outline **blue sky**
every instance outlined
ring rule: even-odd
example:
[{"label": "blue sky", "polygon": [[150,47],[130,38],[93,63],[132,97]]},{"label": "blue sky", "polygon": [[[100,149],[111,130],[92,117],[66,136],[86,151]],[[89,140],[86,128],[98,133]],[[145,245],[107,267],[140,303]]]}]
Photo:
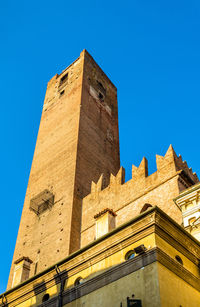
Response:
[{"label": "blue sky", "polygon": [[0,160],[1,164],[0,190],[1,194],[1,223],[0,240],[1,244],[0,263],[0,292],[5,291],[11,262],[32,160],[47,82],[54,75],[60,72],[80,55],[82,49],[87,49],[118,88],[121,163],[126,169],[126,179],[130,179],[132,163],[138,166],[144,155],[149,161],[150,173],[156,171],[155,154],[164,155],[169,145],[173,145],[176,152],[181,154],[191,167],[200,175],[200,154],[199,131],[200,91],[200,2],[196,0],[186,1],[127,0],[121,1],[97,1],[37,0],[31,1],[0,1],[0,54],[1,76],[0,88],[1,96],[0,122],[1,142]]}]

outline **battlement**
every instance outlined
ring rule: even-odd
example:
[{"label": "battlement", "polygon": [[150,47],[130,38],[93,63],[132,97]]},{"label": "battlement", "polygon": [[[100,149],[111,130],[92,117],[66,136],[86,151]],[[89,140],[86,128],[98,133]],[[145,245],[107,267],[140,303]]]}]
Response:
[{"label": "battlement", "polygon": [[[110,182],[108,187],[105,188],[107,188],[112,187],[117,185],[121,185],[124,184],[125,180],[125,170],[122,166],[115,177],[112,173],[110,176]],[[96,183],[92,181],[91,188],[91,194],[95,194],[105,189],[103,182],[104,174],[102,174],[97,182],[98,183]]]},{"label": "battlement", "polygon": [[170,145],[164,157],[159,155],[156,155],[156,159],[157,169],[159,171],[163,169],[164,168],[169,168],[170,165],[172,170],[173,167],[176,171],[182,170],[185,172],[188,177],[188,179],[190,178],[192,182],[191,183],[193,184],[198,182],[199,180],[195,172],[192,171],[192,168],[189,168],[186,161],[183,161],[181,155],[177,156],[172,146],[173,145]]},{"label": "battlement", "polygon": [[[185,180],[188,181],[188,184],[192,185],[199,182],[197,175],[191,168],[189,168],[186,161],[183,161],[181,155],[177,156],[171,144],[164,156],[156,155],[156,159],[157,171],[149,176],[148,173],[148,161],[144,156],[139,166],[132,165],[132,180],[135,184],[142,179],[143,180],[155,177],[160,178],[158,179],[162,181],[162,175],[165,180],[167,176],[170,178],[171,174],[182,171],[182,176],[183,174]],[[97,183],[92,182],[91,187],[91,195],[106,189],[110,190],[114,186],[119,185],[123,185],[125,182],[125,170],[122,166],[115,177],[112,173],[110,176],[110,181],[109,186],[105,187],[104,188],[103,181],[104,174],[101,175]],[[90,197],[89,195],[86,197]]]},{"label": "battlement", "polygon": [[[89,243],[89,237],[93,241],[94,229],[94,215],[108,207],[112,210],[117,213],[116,224],[118,226],[137,215],[143,210],[143,207],[146,203],[160,207],[164,211],[179,223],[182,224],[182,217],[180,209],[174,204],[173,199],[175,197],[182,191],[198,182],[199,180],[197,176],[182,158],[181,156],[177,156],[171,144],[164,156],[156,155],[157,171],[149,175],[148,174],[148,160],[144,157],[137,168],[134,164],[132,167],[132,177],[129,181],[125,182],[125,171],[123,167],[120,168],[116,176],[111,173],[109,183],[105,188],[104,183],[104,174],[102,174],[97,182],[92,182],[91,187],[91,193],[83,199],[82,224],[82,247],[85,242]],[[93,234],[88,234],[90,229]],[[87,239],[83,237],[86,235]]]}]

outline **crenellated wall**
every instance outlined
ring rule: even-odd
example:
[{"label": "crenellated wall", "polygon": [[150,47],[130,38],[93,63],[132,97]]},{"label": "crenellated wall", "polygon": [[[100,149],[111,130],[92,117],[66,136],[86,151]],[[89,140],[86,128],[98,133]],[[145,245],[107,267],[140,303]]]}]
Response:
[{"label": "crenellated wall", "polygon": [[164,157],[156,155],[157,170],[156,172],[148,176],[148,161],[144,157],[138,168],[135,166],[132,167],[132,179],[125,183],[125,171],[122,166],[116,176],[111,174],[109,186],[103,189],[103,176],[102,174],[97,183],[92,182],[91,189],[91,193],[83,199],[82,210],[81,246],[82,247],[93,241],[96,237],[95,230],[95,222],[94,215],[102,211],[106,208],[113,210],[116,214],[116,228],[139,214],[143,208],[150,207],[146,204],[155,205],[159,207],[177,222],[180,224],[182,223],[182,215],[180,210],[173,200],[180,192],[199,181],[197,175],[188,167],[186,162],[182,160],[181,156],[177,156],[171,144]]}]

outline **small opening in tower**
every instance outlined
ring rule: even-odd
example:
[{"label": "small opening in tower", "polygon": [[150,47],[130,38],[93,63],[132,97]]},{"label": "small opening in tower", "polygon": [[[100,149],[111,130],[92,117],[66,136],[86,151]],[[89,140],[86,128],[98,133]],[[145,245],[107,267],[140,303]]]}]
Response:
[{"label": "small opening in tower", "polygon": [[102,83],[97,80],[97,85],[99,89],[100,90],[105,94],[106,94],[106,90]]},{"label": "small opening in tower", "polygon": [[97,81],[98,85],[102,87],[103,89],[103,86],[101,82]]},{"label": "small opening in tower", "polygon": [[67,73],[60,79],[60,83],[59,86],[60,86],[66,82],[68,78],[68,73]]},{"label": "small opening in tower", "polygon": [[49,300],[50,296],[47,292],[43,297],[42,300],[42,302],[45,302]]},{"label": "small opening in tower", "polygon": [[60,97],[64,95],[65,91],[64,90],[60,92]]},{"label": "small opening in tower", "polygon": [[102,93],[100,92],[99,91],[98,97],[102,102],[104,99],[104,97]]}]

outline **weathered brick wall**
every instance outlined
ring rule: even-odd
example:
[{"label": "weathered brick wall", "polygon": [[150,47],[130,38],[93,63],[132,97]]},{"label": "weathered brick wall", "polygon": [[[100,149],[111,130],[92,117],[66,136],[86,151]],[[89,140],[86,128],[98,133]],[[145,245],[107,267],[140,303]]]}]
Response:
[{"label": "weathered brick wall", "polygon": [[[75,194],[78,205],[73,207],[72,220],[72,230],[79,234],[79,236],[71,236],[70,248],[70,252],[76,251],[78,243],[80,247],[80,222],[77,224],[77,219],[81,222],[81,203],[80,199],[90,193],[91,185],[91,181],[97,181],[102,172],[105,174],[103,184],[105,188],[109,183],[110,173],[117,174],[120,166],[119,149],[118,115],[117,100],[117,92],[116,88],[88,53],[84,50],[84,62],[83,81],[80,113],[78,142],[75,178]],[[99,97],[100,93],[103,97]]]},{"label": "weathered brick wall", "polygon": [[[77,163],[79,171],[76,172],[76,179],[82,187],[81,196],[85,196],[90,193],[91,183],[93,181],[97,181],[102,173],[104,173],[104,186],[109,184],[110,173],[116,175],[120,167],[119,150],[118,118],[117,97],[117,89],[94,61],[90,55],[86,51],[85,56],[83,79],[82,101],[81,108],[81,113],[79,127],[79,136],[77,158]],[[104,95],[102,99],[97,96],[100,94]]]},{"label": "weathered brick wall", "polygon": [[[59,85],[60,79],[66,72],[59,76],[57,75],[50,80],[47,89],[35,151],[26,194],[16,246],[14,254],[13,261],[22,256],[28,256],[33,262],[30,276],[34,275],[35,263],[38,262],[37,268],[37,272],[46,268],[66,256],[69,252],[69,242],[70,224],[73,198],[77,143],[79,118],[81,98],[83,63],[83,59],[79,58],[68,70],[68,81],[64,88],[65,92],[61,97],[58,89]],[[51,209],[46,211],[39,217],[29,209],[30,200],[45,189],[50,190],[55,196],[55,203]],[[8,286],[9,289],[11,285],[13,267],[12,266]]]},{"label": "weathered brick wall", "polygon": [[[34,275],[37,262],[37,273],[62,259],[72,252],[80,247],[81,199],[90,192],[91,181],[97,179],[103,171],[118,173],[119,165],[119,149],[117,113],[117,102],[116,89],[87,52],[83,51],[78,59],[62,73],[53,77],[48,84],[36,146],[25,199],[17,241],[13,258],[13,262],[22,256],[28,257],[34,262],[31,266],[30,276]],[[30,200],[47,188],[55,197],[53,206],[38,216],[29,208]],[[106,104],[114,109],[109,110],[100,99],[93,99],[89,90],[91,80],[95,85],[98,79],[106,89],[105,98]],[[113,138],[112,151],[101,150],[103,144],[107,142],[106,137],[107,129],[111,130]],[[13,276],[13,263],[12,265],[8,285],[10,289]],[[68,77],[62,83],[62,78],[68,73]]]}]

